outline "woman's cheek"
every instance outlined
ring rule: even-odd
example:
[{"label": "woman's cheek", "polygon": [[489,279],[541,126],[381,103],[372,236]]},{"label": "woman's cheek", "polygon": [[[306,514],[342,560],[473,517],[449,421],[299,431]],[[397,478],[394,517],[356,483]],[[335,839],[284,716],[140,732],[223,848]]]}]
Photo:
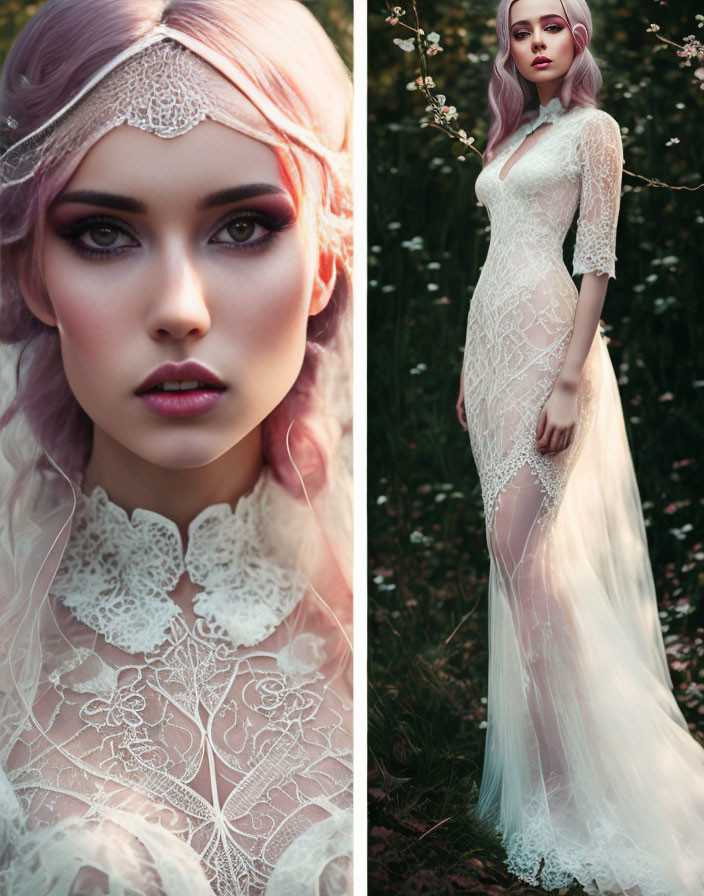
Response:
[{"label": "woman's cheek", "polygon": [[222,312],[235,340],[238,333],[262,358],[283,352],[305,343],[308,314],[313,284],[312,267],[298,249],[297,241],[290,240],[278,253],[265,254],[248,270],[244,270],[238,279],[241,291],[228,289],[224,282],[217,291],[221,295],[229,295]]},{"label": "woman's cheek", "polygon": [[238,371],[235,378],[249,395],[254,403],[269,410],[273,409],[287,393],[297,378],[304,357],[312,278],[300,255],[286,253],[259,264],[249,272],[250,276],[238,278],[239,288],[230,281],[229,290],[224,285],[216,291],[226,299],[213,323],[222,320],[225,339],[233,354],[233,365]]}]

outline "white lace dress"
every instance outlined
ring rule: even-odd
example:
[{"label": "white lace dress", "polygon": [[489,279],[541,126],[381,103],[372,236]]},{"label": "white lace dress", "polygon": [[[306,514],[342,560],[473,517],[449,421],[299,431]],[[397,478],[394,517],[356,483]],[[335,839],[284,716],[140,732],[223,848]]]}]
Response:
[{"label": "white lace dress", "polygon": [[[577,433],[571,448],[553,457],[538,453],[535,434],[539,415],[563,362],[579,293],[563,261],[563,241],[579,206],[573,273],[614,273],[614,247],[620,196],[622,153],[619,127],[610,115],[593,107],[564,110],[556,97],[540,110],[538,120],[518,127],[476,179],[476,194],[491,214],[491,245],[471,302],[466,341],[464,383],[471,446],[481,480],[491,566],[489,586],[490,650],[487,745],[477,813],[502,832],[510,869],[526,881],[549,889],[569,885],[575,877],[590,894],[627,892],[639,896],[700,896],[704,891],[704,751],[691,736],[673,696],[658,617],[641,508],[612,367],[602,336],[596,334],[579,384]],[[542,125],[536,144],[525,150],[523,139]]]},{"label": "white lace dress", "polygon": [[[43,664],[33,705],[5,760],[0,782],[0,892],[17,896],[137,896],[255,896],[340,896],[351,891],[351,721],[350,656],[335,620],[298,572],[295,551],[280,534],[295,522],[290,517],[272,538],[271,516],[281,512],[282,490],[266,468],[253,491],[236,504],[208,507],[190,523],[186,553],[176,524],[155,513],[137,509],[130,518],[97,487],[89,497],[79,494],[69,541],[49,592],[48,611],[38,628]],[[284,508],[296,502],[286,494]]]}]

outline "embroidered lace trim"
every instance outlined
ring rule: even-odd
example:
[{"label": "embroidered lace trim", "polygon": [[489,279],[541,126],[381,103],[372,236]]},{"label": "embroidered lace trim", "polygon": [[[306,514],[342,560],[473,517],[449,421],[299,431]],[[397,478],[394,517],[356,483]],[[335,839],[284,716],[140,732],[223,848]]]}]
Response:
[{"label": "embroidered lace trim", "polygon": [[181,611],[170,595],[184,574],[203,589],[194,600],[193,609],[207,624],[202,631],[229,641],[233,645],[251,646],[265,639],[299,602],[306,588],[298,572],[273,561],[265,527],[268,510],[267,474],[262,475],[252,492],[240,499],[233,511],[228,504],[214,505],[202,511],[188,526],[188,548],[184,557],[182,540],[176,523],[157,513],[139,508],[130,516],[110,500],[104,490],[97,486],[88,497],[80,492],[70,539],[51,590],[78,620],[99,632],[110,643],[130,653],[150,652],[165,641],[171,624]]}]

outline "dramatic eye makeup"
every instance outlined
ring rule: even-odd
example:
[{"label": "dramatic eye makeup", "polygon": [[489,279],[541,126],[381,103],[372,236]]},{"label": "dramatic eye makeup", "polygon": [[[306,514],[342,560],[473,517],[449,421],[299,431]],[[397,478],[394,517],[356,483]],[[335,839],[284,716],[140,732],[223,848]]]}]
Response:
[{"label": "dramatic eye makeup", "polygon": [[102,215],[98,216],[88,215],[63,223],[57,223],[54,228],[57,235],[71,245],[75,251],[87,257],[94,257],[122,255],[126,251],[139,246],[139,242],[127,228],[124,222]]},{"label": "dramatic eye makeup", "polygon": [[277,208],[272,208],[267,211],[243,210],[230,214],[214,228],[214,233],[208,242],[228,248],[243,250],[252,250],[260,248],[269,243],[276,235],[291,226],[295,220],[293,209],[287,203],[283,203]]},{"label": "dramatic eye makeup", "polygon": [[[230,210],[212,225],[208,225],[204,238],[207,244],[223,249],[241,252],[246,251],[261,250],[280,233],[292,225],[297,217],[286,191],[279,187],[268,185],[249,185],[219,191],[200,201],[196,210],[198,214],[223,206],[250,200],[252,204]],[[117,258],[141,246],[137,233],[139,226],[134,228],[121,217],[114,217],[105,213],[75,212],[65,210],[73,205],[90,205],[137,215],[148,215],[147,207],[141,202],[129,197],[90,191],[79,191],[59,196],[50,210],[49,221],[57,236],[68,243],[74,251],[85,257],[106,260]]]},{"label": "dramatic eye makeup", "polygon": [[[566,27],[566,23],[561,17],[556,14],[546,16],[542,16],[540,20],[542,24],[543,29],[549,33],[557,34]],[[522,40],[530,36],[532,32],[528,30],[525,26],[530,24],[528,21],[522,20],[513,24],[511,34],[512,38],[518,40]]]}]

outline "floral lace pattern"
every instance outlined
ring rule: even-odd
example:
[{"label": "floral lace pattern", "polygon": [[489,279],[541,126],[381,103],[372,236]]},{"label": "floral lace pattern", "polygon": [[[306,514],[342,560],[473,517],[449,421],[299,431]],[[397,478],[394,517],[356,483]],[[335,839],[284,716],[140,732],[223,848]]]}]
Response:
[{"label": "floral lace pattern", "polygon": [[[557,96],[540,110],[537,120],[520,126],[476,179],[477,198],[489,209],[492,231],[490,248],[472,299],[467,328],[464,375],[465,399],[472,449],[480,475],[487,520],[491,522],[502,488],[527,464],[554,506],[567,478],[566,458],[542,456],[537,450],[535,435],[539,414],[560,369],[569,342],[578,292],[563,262],[562,245],[578,206],[580,210],[572,274],[594,271],[614,276],[615,242],[620,196],[622,157],[620,131],[614,119],[600,109],[576,107],[565,113]],[[543,132],[536,143],[514,161],[512,157],[528,134],[542,126]],[[502,178],[507,160],[512,165]]]},{"label": "floral lace pattern", "polygon": [[528,135],[544,124],[549,123],[554,123],[564,111],[564,109],[558,96],[551,99],[546,105],[539,104],[538,114],[528,125],[526,132]]},{"label": "floral lace pattern", "polygon": [[585,892],[593,896],[608,893],[622,893],[638,886],[650,896],[671,896],[672,890],[665,882],[647,852],[631,841],[615,825],[602,822],[584,838],[583,844],[557,836],[553,822],[539,805],[534,805],[524,830],[505,838],[504,843],[507,853],[507,868],[526,882],[550,891],[571,887],[575,880],[584,883]]},{"label": "floral lace pattern", "polygon": [[[0,799],[18,822],[3,841],[6,847],[0,867],[0,891],[21,895],[106,892],[111,896],[262,896],[341,895],[351,892],[351,806],[352,798],[350,653],[342,648],[339,629],[266,539],[270,490],[282,488],[264,472],[254,490],[231,510],[226,504],[206,509],[191,523],[185,556],[177,527],[160,515],[136,510],[130,518],[97,489],[81,499],[50,603],[54,633],[46,632],[46,665],[32,711],[0,774]],[[193,600],[193,615],[182,612],[171,590],[183,571],[204,588]]]},{"label": "floral lace pattern", "polygon": [[265,639],[300,600],[305,586],[295,571],[280,566],[270,559],[265,522],[268,514],[267,477],[263,475],[251,493],[240,498],[234,511],[226,503],[206,508],[188,526],[188,548],[184,557],[181,536],[174,522],[154,512],[137,508],[131,516],[112,502],[99,486],[88,496],[79,493],[71,537],[53,584],[53,592],[79,619],[102,634],[108,642],[132,654],[155,649],[165,638],[169,626],[180,610],[169,596],[185,572],[202,590],[195,598],[194,609],[207,623],[211,632],[237,645],[250,646]]}]

